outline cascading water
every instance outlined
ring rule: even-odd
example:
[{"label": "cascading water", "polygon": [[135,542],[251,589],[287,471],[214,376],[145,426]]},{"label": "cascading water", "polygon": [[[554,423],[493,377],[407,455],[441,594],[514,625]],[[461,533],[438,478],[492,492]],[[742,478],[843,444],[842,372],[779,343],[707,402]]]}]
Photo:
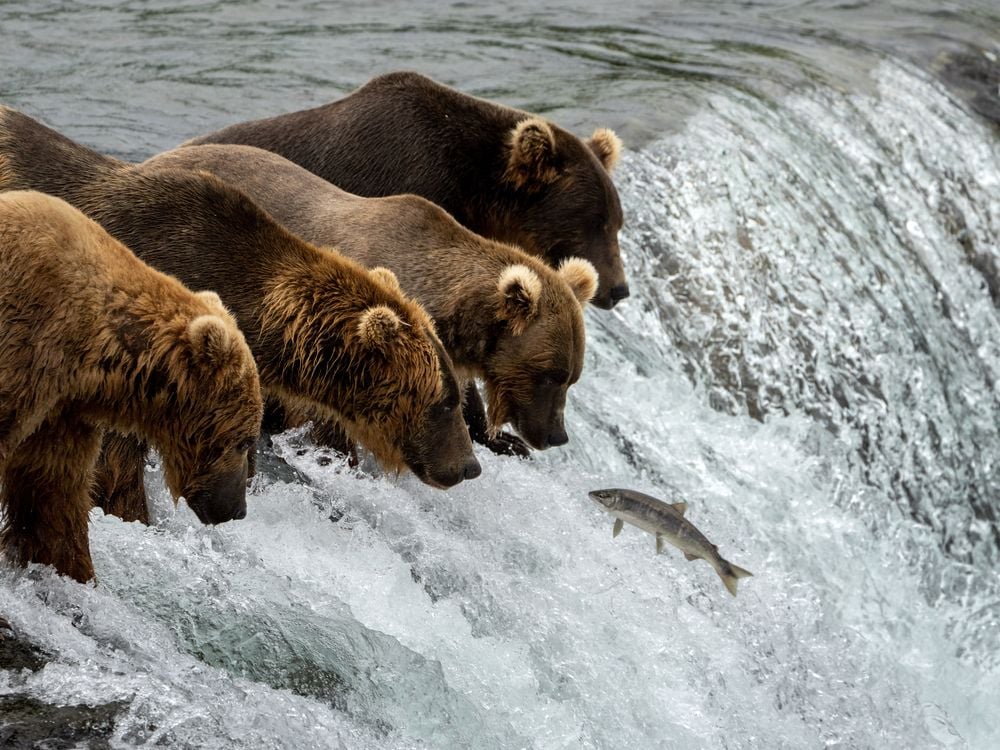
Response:
[{"label": "cascading water", "polygon": [[[99,585],[82,587],[41,570],[0,569],[0,614],[37,653],[33,670],[0,669],[0,738],[12,703],[108,706],[105,726],[82,736],[119,745],[186,747],[738,748],[993,747],[1000,744],[1000,530],[1000,142],[995,131],[921,65],[831,36],[814,59],[817,36],[805,32],[802,6],[778,28],[738,26],[729,12],[677,17],[676,40],[655,37],[670,19],[626,7],[617,27],[540,27],[537,57],[547,66],[571,44],[584,73],[621,70],[629,94],[602,101],[640,101],[616,126],[655,133],[666,97],[683,102],[684,120],[627,152],[616,174],[627,221],[621,238],[633,296],[612,313],[589,311],[587,367],[569,399],[570,444],[525,462],[479,453],[484,475],[445,493],[402,479],[354,472],[295,432],[275,437],[275,452],[300,472],[259,479],[245,521],[204,529],[184,506],[174,511],[155,469],[148,476],[157,522],[150,530],[93,513],[90,533]],[[629,526],[613,540],[610,519],[586,498],[588,489],[624,485],[690,504],[688,515],[731,561],[753,571],[733,600],[705,562],[686,562],[675,549],[656,557],[652,537]],[[171,111],[142,136],[123,111],[109,135],[92,124],[75,131],[61,91],[27,109],[80,140],[136,159],[193,135]],[[429,52],[441,33],[486,51],[478,71],[506,65],[532,43],[515,22],[495,34],[511,40],[510,51],[484,32],[427,21],[416,36],[411,64],[472,91]],[[301,54],[318,49],[324,27],[292,35],[278,8],[255,2],[252,13]],[[45,89],[24,72],[7,104],[22,106]],[[527,93],[518,103],[538,110],[566,95],[555,88]],[[281,63],[240,74],[299,76]],[[199,131],[239,118],[222,112],[209,124],[196,112]],[[36,22],[0,7],[13,29]],[[352,33],[377,42],[387,31],[375,27]],[[296,108],[267,92],[271,112]],[[758,80],[737,82],[734,70],[750,66]],[[165,40],[175,15],[154,17]],[[575,103],[602,97],[581,84]],[[218,34],[224,59],[234,37]],[[140,120],[153,99],[136,102]]]},{"label": "cascading water", "polygon": [[[1000,404],[1000,243],[1000,147],[986,126],[958,112],[948,94],[913,70],[886,62],[874,74],[876,96],[844,96],[826,88],[771,103],[748,97],[713,100],[680,137],[656,145],[630,161],[622,190],[636,195],[627,251],[639,285],[638,303],[621,312],[632,330],[631,361],[643,362],[642,350],[662,353],[645,368],[682,371],[717,410],[761,419],[774,414],[805,414],[825,431],[813,452],[841,457],[844,480],[833,495],[837,504],[864,519],[877,534],[886,531],[886,514],[899,514],[918,523],[929,536],[907,541],[908,564],[920,569],[924,597],[957,601],[983,597],[981,609],[959,613],[953,626],[967,632],[963,647],[994,664],[1000,652],[997,564],[999,554]],[[645,327],[655,341],[635,343]]]}]

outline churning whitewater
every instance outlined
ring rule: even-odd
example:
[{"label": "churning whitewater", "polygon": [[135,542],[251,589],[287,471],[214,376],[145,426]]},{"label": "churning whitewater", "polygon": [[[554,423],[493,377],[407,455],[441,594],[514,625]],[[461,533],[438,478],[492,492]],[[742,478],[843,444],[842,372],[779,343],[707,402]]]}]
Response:
[{"label": "churning whitewater", "polygon": [[[155,466],[146,475],[156,522],[150,529],[92,512],[90,537],[98,585],[81,586],[43,569],[0,568],[0,614],[43,655],[41,669],[0,671],[0,696],[26,696],[41,704],[110,705],[112,746],[339,748],[986,748],[1000,745],[995,696],[1000,695],[1000,551],[994,522],[1000,488],[1000,143],[995,132],[934,78],[907,63],[886,59],[871,70],[866,86],[850,90],[817,82],[766,100],[734,88],[708,97],[677,132],[626,153],[616,175],[626,219],[621,241],[633,295],[611,313],[588,311],[587,365],[566,409],[571,444],[521,460],[478,452],[483,476],[442,493],[413,479],[355,471],[296,431],[274,437],[274,451],[295,470],[258,476],[244,521],[206,529],[184,505],[174,510]],[[687,518],[752,575],[731,598],[709,565],[690,563],[674,548],[656,556],[648,534],[610,534],[608,519],[587,497],[597,487],[631,487],[671,503],[690,502]]]}]

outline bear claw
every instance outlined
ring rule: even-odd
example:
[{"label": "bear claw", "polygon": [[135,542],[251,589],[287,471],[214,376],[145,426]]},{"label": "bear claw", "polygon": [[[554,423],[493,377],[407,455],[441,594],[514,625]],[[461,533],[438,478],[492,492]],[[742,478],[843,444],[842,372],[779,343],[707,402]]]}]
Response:
[{"label": "bear claw", "polygon": [[531,455],[531,450],[525,441],[513,434],[506,432],[500,432],[496,437],[483,439],[482,444],[495,454],[515,456],[519,458],[529,458]]}]

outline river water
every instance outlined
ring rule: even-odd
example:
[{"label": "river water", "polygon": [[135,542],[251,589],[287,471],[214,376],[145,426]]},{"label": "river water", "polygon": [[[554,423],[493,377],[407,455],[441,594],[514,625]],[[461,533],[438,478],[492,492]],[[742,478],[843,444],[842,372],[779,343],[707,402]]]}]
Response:
[{"label": "river water", "polygon": [[[93,513],[91,527],[98,586],[79,586],[41,570],[0,569],[0,613],[34,655],[30,668],[0,670],[0,724],[28,733],[32,711],[2,716],[12,705],[102,707],[102,722],[80,721],[78,740],[97,747],[143,744],[183,748],[517,748],[990,748],[1000,746],[1000,146],[997,125],[1000,10],[995,3],[746,2],[474,3],[369,2],[358,8],[326,2],[33,2],[0,3],[0,99],[97,149],[135,161],[226,123],[321,104],[390,69],[414,68],[464,90],[544,114],[582,135],[611,125],[628,147],[616,176],[627,221],[621,238],[633,296],[612,313],[589,311],[587,365],[567,407],[571,444],[523,462],[480,453],[483,477],[442,493],[403,478],[354,473],[294,433],[276,437],[274,450],[302,473],[259,478],[244,521],[204,529],[185,507],[174,510],[151,466],[156,525],[150,530]],[[618,539],[585,491],[624,485],[690,504],[688,515],[731,560],[754,572],[732,600],[709,567],[670,550],[656,557],[652,538],[629,526]]]}]

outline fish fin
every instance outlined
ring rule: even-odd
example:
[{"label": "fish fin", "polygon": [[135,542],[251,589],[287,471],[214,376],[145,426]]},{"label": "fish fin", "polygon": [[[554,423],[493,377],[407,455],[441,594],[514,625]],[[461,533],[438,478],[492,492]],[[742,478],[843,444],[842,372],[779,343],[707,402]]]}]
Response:
[{"label": "fish fin", "polygon": [[751,577],[754,575],[750,572],[736,565],[729,563],[734,575],[738,579],[747,577]]},{"label": "fish fin", "polygon": [[622,519],[616,519],[613,526],[613,538],[617,537],[621,532],[623,528],[624,524]]},{"label": "fish fin", "polygon": [[737,586],[738,580],[752,575],[750,572],[730,563],[729,566],[732,574],[721,571],[721,569],[717,570],[718,574],[729,592],[735,597],[737,594]]},{"label": "fish fin", "polygon": [[665,545],[663,536],[660,534],[656,534],[656,550],[657,554],[661,554],[663,550]]},{"label": "fish fin", "polygon": [[684,555],[685,559],[689,561],[700,559],[699,556],[691,554],[685,551]]},{"label": "fish fin", "polygon": [[688,508],[688,504],[685,502],[679,502],[677,503],[671,504],[670,508],[671,507],[683,516]]}]

